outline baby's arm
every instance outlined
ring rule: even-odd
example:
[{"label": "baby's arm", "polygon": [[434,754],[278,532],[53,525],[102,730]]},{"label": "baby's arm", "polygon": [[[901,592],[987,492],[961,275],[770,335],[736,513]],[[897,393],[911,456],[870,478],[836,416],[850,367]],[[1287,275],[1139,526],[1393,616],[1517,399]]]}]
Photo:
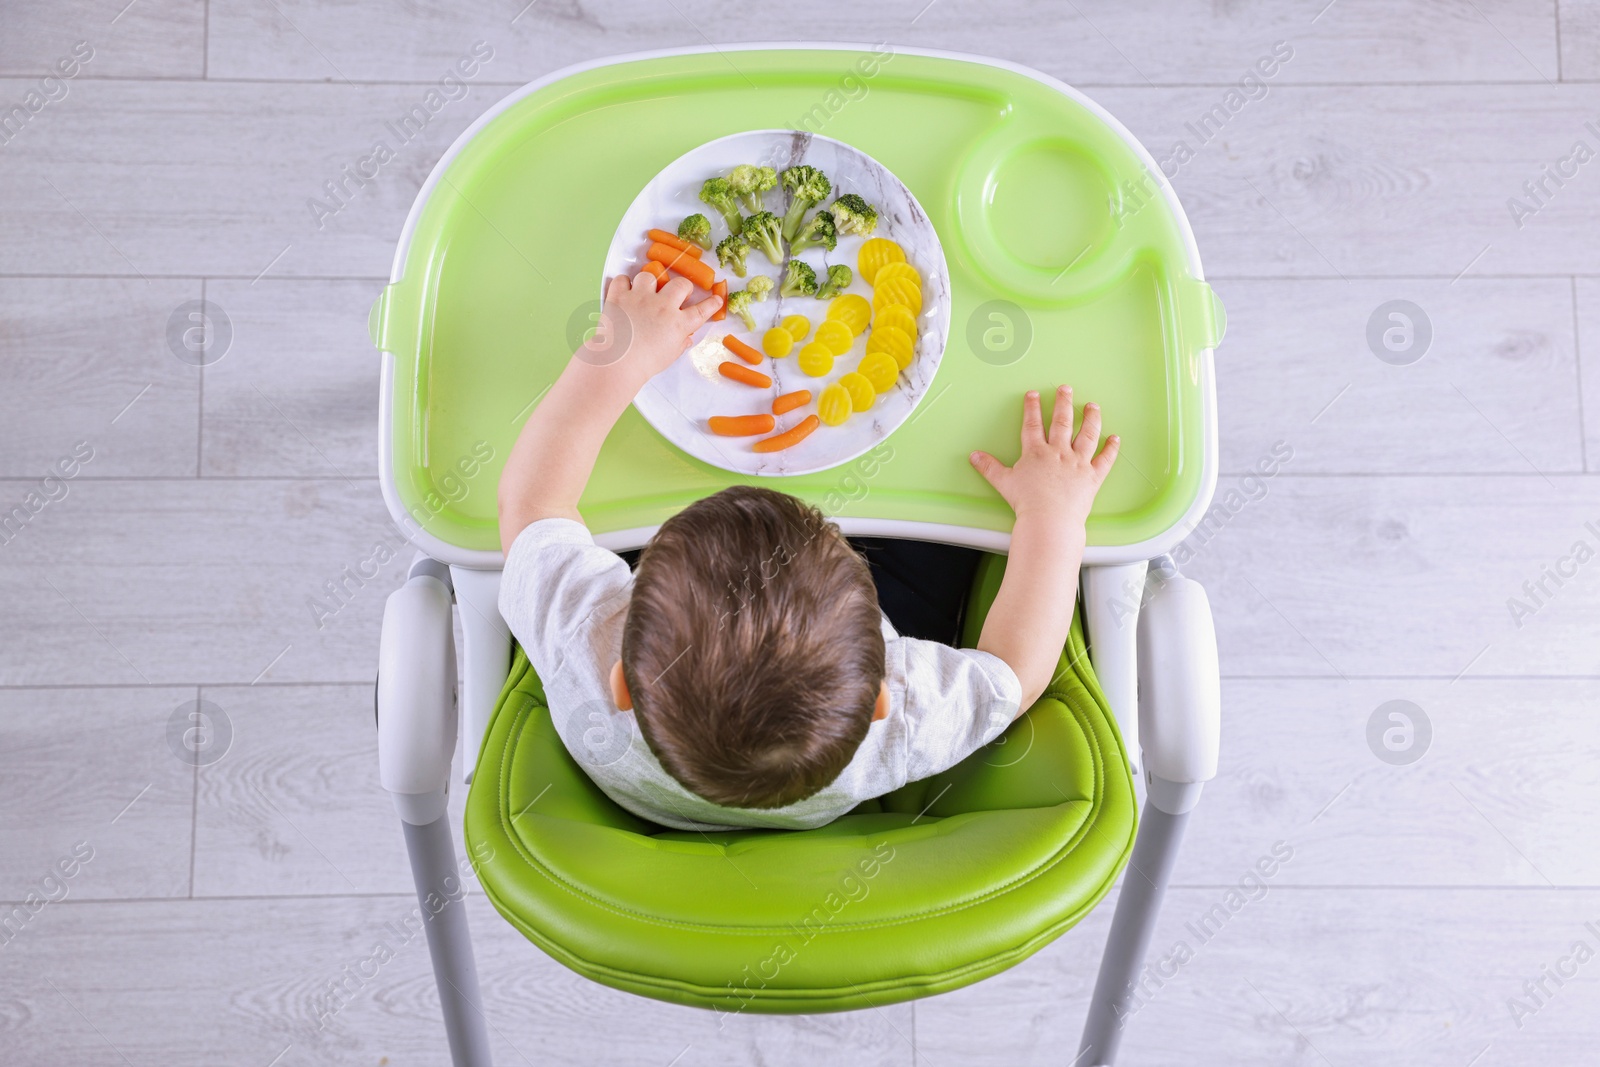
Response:
[{"label": "baby's arm", "polygon": [[606,436],[643,385],[684,351],[692,335],[722,303],[714,296],[683,307],[693,288],[688,280],[675,276],[657,293],[655,276],[641,272],[631,283],[626,276],[614,277],[608,285],[599,333],[579,349],[528,418],[503,468],[498,489],[498,513],[502,548],[507,554],[520,531],[540,519],[562,517],[582,521],[577,506]]},{"label": "baby's arm", "polygon": [[1025,394],[1020,458],[1009,468],[986,452],[971,453],[973,467],[1003,496],[1016,514],[1003,582],[985,621],[977,648],[995,655],[1012,667],[1022,685],[1023,697],[1018,713],[1032,705],[1050,684],[1070,629],[1086,536],[1085,523],[1095,495],[1117,456],[1120,438],[1112,435],[1096,456],[1101,420],[1097,404],[1086,404],[1082,426],[1075,442],[1072,435],[1072,392],[1067,385],[1058,389],[1048,439],[1044,429],[1038,392]]}]

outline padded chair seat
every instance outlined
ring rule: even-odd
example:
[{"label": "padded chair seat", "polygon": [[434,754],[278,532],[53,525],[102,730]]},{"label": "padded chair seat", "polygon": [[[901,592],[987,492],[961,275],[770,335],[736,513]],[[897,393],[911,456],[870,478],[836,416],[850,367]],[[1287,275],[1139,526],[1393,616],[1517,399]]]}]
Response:
[{"label": "padded chair seat", "polygon": [[[484,741],[466,809],[465,831],[482,886],[500,913],[548,954],[593,981],[653,998],[727,1012],[820,1012],[878,1006],[955,989],[1013,966],[1063,933],[1098,904],[1128,859],[1136,828],[1135,795],[1120,736],[1090,667],[1076,619],[1056,683],[1004,736],[952,769],[865,804],[823,828],[807,831],[748,830],[702,833],[670,830],[639,819],[610,800],[569,755],[551,723],[541,685],[520,648]],[[977,573],[964,636],[974,642],[1003,572],[1003,557],[987,557]]]}]

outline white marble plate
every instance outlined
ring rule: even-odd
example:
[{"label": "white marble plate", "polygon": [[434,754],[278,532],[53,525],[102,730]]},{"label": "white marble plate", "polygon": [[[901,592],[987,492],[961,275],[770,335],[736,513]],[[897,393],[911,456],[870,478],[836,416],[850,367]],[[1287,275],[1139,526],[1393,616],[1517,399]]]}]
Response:
[{"label": "white marble plate", "polygon": [[[809,388],[813,402],[777,418],[776,434],[814,413],[822,388],[858,366],[871,330],[858,337],[851,351],[838,358],[825,378],[809,378],[796,367],[798,348],[781,360],[764,359],[755,369],[774,379],[773,387],[763,390],[724,378],[714,372],[717,360],[702,359],[698,370],[692,350],[648,383],[635,400],[635,407],[665,438],[695,458],[735,473],[766,476],[801,475],[828,469],[867,452],[910,417],[933,378],[947,341],[950,312],[948,271],[938,236],[914,196],[895,176],[871,157],[838,140],[790,130],[761,130],[730,135],[701,145],[667,166],[640,193],[622,219],[607,254],[604,278],[639,272],[651,227],[673,232],[685,216],[699,212],[712,221],[713,244],[728,235],[724,219],[697,199],[702,182],[744,162],[783,169],[801,162],[824,171],[834,188],[824,207],[840,194],[855,191],[879,211],[876,234],[897,241],[922,277],[923,305],[915,357],[891,390],[880,395],[872,409],[854,414],[841,426],[822,425],[803,442],[785,451],[763,454],[752,451],[753,438],[718,437],[706,429],[709,416],[769,413],[772,399],[783,393]],[[694,344],[732,332],[759,350],[761,333],[788,314],[806,314],[815,327],[823,321],[828,303],[811,297],[779,298],[775,289],[766,301],[755,305],[758,331],[751,334],[736,315],[707,325],[695,335]],[[824,278],[827,264],[844,263],[854,272],[862,237],[844,236],[832,253],[809,248],[799,255]],[[764,272],[780,283],[784,272],[756,249],[748,256],[749,276]],[[764,194],[764,206],[782,218],[788,203],[781,186]],[[714,250],[703,257],[735,291],[746,283],[718,266]],[[871,299],[872,289],[857,276],[847,290]]]}]

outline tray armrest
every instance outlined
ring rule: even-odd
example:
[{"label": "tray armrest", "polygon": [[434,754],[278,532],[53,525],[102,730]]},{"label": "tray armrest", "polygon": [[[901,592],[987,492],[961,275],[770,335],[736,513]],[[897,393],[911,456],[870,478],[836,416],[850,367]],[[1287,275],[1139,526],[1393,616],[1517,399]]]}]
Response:
[{"label": "tray armrest", "polygon": [[1200,583],[1179,576],[1168,560],[1161,560],[1152,575],[1138,623],[1139,707],[1140,734],[1151,801],[1173,815],[1190,809],[1197,802],[1201,786],[1217,774],[1220,737],[1220,679],[1214,624],[1206,593]]}]

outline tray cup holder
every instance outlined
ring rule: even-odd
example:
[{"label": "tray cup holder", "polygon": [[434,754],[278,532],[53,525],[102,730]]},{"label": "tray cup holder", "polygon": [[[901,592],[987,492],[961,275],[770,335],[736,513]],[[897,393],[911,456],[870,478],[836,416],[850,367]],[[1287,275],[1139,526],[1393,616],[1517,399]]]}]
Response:
[{"label": "tray cup holder", "polygon": [[1118,231],[1115,215],[1119,196],[1113,176],[1086,149],[1062,137],[1021,137],[1004,127],[974,147],[958,176],[955,208],[961,234],[978,269],[999,289],[1032,300],[1050,303],[1069,301],[1102,284],[1100,255],[1115,243]]}]

